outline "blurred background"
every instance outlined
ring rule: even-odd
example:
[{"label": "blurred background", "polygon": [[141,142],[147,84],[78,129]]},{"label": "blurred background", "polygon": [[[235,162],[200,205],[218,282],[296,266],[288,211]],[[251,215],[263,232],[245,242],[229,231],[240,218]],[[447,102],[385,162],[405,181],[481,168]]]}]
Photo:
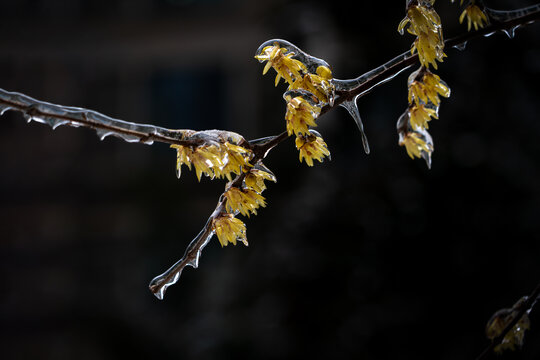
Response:
[{"label": "blurred background", "polygon": [[[452,87],[452,98],[442,101],[439,120],[431,121],[430,131],[436,144],[431,171],[422,160],[411,161],[398,143],[395,123],[407,105],[406,79],[412,68],[358,101],[373,153],[364,155],[357,127],[342,108],[320,117],[318,127],[332,151],[332,160],[309,168],[299,161],[292,139],[275,149],[264,163],[279,177],[264,193],[269,206],[246,221],[250,246],[221,247],[215,239],[206,247],[197,270],[186,268],[179,283],[169,289],[163,302],[156,299],[147,288],[149,281],[177,261],[212,211],[224,187],[223,181],[197,180],[194,173],[185,171],[181,180],[175,178],[175,152],[164,144],[130,144],[113,137],[100,141],[92,130],[27,124],[20,114],[9,112],[0,118],[0,272],[3,284],[0,299],[0,358],[5,359],[325,359],[474,359],[488,344],[483,328],[492,314],[531,292],[540,279],[540,141],[540,23],[518,30],[513,40],[499,34],[471,41],[463,52],[450,48],[437,73]],[[184,0],[120,0],[103,2],[84,0],[21,0],[1,2],[0,87],[48,102],[89,108],[123,120],[176,128],[233,130],[251,139],[280,133],[284,128],[284,83],[274,89],[272,70],[265,77],[253,54],[262,41],[282,37],[332,64],[335,78],[353,78],[408,50],[414,38],[395,31],[404,14],[403,2],[359,2],[354,10],[348,2]],[[522,352],[506,354],[505,359],[540,359],[540,311],[536,310]],[[458,23],[460,7],[447,1],[436,2],[447,38],[467,30]],[[503,9],[529,5],[532,1],[489,1],[493,7]]]}]

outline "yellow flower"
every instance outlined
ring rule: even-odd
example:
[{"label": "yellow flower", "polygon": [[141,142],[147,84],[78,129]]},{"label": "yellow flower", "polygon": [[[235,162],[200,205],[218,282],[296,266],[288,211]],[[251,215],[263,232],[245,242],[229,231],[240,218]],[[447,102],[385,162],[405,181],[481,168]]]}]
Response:
[{"label": "yellow flower", "polygon": [[311,133],[307,136],[303,135],[298,135],[295,141],[296,147],[299,151],[299,159],[301,163],[304,158],[308,166],[313,166],[313,160],[315,159],[322,163],[325,156],[330,156],[330,152],[328,149],[327,145],[322,138]]},{"label": "yellow flower", "polygon": [[184,163],[191,171],[191,164],[195,167],[196,174],[199,181],[200,181],[202,174],[210,177],[214,177],[214,169],[223,167],[223,163],[221,158],[220,149],[213,145],[205,146],[207,145],[198,146],[194,148],[190,146],[174,145],[174,143],[171,147],[177,149],[177,176],[179,177],[181,173],[181,167]]},{"label": "yellow flower", "polygon": [[[289,85],[289,90],[294,90],[299,89],[306,90],[315,95],[320,102],[325,103],[329,103],[329,100],[334,90],[334,86],[326,79],[321,76],[312,74],[305,74],[303,77],[297,80],[290,86]],[[322,66],[318,67],[322,69]],[[327,69],[329,68],[323,67]]]},{"label": "yellow flower", "polygon": [[432,6],[427,4],[411,5],[407,10],[407,15],[400,23],[397,30],[402,34],[406,26],[410,25],[407,30],[411,34],[419,36],[422,32],[425,33],[433,32],[437,33],[440,31],[441,23],[440,18]]},{"label": "yellow flower", "polygon": [[248,167],[252,167],[249,161],[252,155],[251,151],[243,147],[227,142],[225,142],[222,147],[224,153],[222,162],[224,163],[224,167],[214,169],[216,176],[221,177],[226,177],[229,181],[233,180],[231,174],[233,173],[237,175],[241,174],[242,170]]},{"label": "yellow flower", "polygon": [[304,64],[298,60],[291,58],[296,54],[293,52],[285,53],[289,50],[282,48],[276,45],[264,47],[261,54],[254,56],[260,62],[268,61],[263,70],[263,75],[267,73],[271,66],[277,73],[275,80],[275,87],[279,82],[282,77],[291,85],[296,79],[300,79],[303,73],[308,72]]},{"label": "yellow flower", "polygon": [[240,174],[243,167],[250,166],[249,160],[252,155],[251,151],[240,146],[226,142],[220,146],[212,145],[203,145],[194,147],[190,146],[174,145],[170,147],[177,150],[177,176],[180,177],[182,165],[187,165],[190,170],[192,164],[195,168],[196,174],[199,182],[203,174],[212,178],[216,176],[219,178],[226,177],[230,182],[232,173]]},{"label": "yellow flower", "polygon": [[319,114],[321,109],[317,106],[312,104],[301,96],[293,98],[290,96],[286,96],[285,99],[287,102],[287,108],[285,116],[288,135],[303,133],[301,134],[307,134],[310,126],[316,127],[317,125],[315,121]]},{"label": "yellow flower", "polygon": [[410,125],[415,129],[419,128],[422,129],[428,129],[428,123],[431,119],[431,117],[438,118],[437,111],[422,104],[423,105],[413,105],[409,107],[409,117]]},{"label": "yellow flower", "polygon": [[441,22],[440,18],[432,6],[433,2],[429,1],[420,1],[419,3],[408,7],[407,12],[407,16],[399,23],[398,30],[402,35],[406,27],[409,33],[418,36],[411,49],[411,53],[418,52],[419,61],[426,69],[430,64],[437,68],[436,60],[442,62],[445,55],[443,51],[444,45]]},{"label": "yellow flower", "polygon": [[472,30],[471,29],[471,24],[474,25],[475,30],[478,30],[478,28],[482,28],[488,23],[488,19],[486,15],[479,6],[474,4],[470,4],[472,5],[467,6],[460,16],[459,22],[462,23],[466,15],[468,24],[468,31]]},{"label": "yellow flower", "polygon": [[[407,153],[412,160],[416,157],[421,158],[421,157],[430,156],[434,149],[430,141],[426,141],[421,133],[414,131],[410,131],[412,132],[400,133],[399,144],[401,146],[405,146]],[[428,165],[429,167],[429,160]]]},{"label": "yellow flower", "polygon": [[[450,97],[450,90],[446,83],[440,79],[440,77],[423,68],[412,73],[408,80],[409,85],[408,100],[412,106],[413,102],[418,106],[422,104],[428,104],[428,101],[432,103],[437,108],[440,104],[439,95],[446,97]],[[416,80],[419,76],[419,71],[425,72],[424,73],[420,80]]]},{"label": "yellow flower", "polygon": [[316,71],[317,75],[324,79],[325,80],[331,80],[332,78],[332,73],[331,69],[326,66],[321,65],[317,67]]},{"label": "yellow flower", "polygon": [[444,47],[444,43],[440,39],[438,35],[432,32],[427,33],[421,33],[417,38],[413,44],[411,48],[411,54],[418,53],[419,62],[425,67],[428,68],[430,64],[437,70],[437,65],[436,60],[442,62],[446,55],[443,51]]},{"label": "yellow flower", "polygon": [[229,242],[235,245],[237,240],[241,241],[244,245],[248,245],[246,234],[246,227],[244,223],[240,220],[234,217],[233,214],[222,214],[212,220],[212,228],[214,232],[215,232],[222,247],[228,245]]},{"label": "yellow flower", "polygon": [[263,180],[267,180],[275,182],[277,181],[274,175],[270,172],[255,168],[251,168],[245,178],[245,186],[249,189],[253,190],[260,194],[267,188]]},{"label": "yellow flower", "polygon": [[250,189],[241,189],[234,187],[230,187],[224,194],[226,201],[226,206],[228,211],[232,213],[240,212],[243,215],[249,217],[250,213],[257,214],[256,209],[260,207],[260,206],[265,207],[266,205],[264,197],[259,194],[255,191]]}]

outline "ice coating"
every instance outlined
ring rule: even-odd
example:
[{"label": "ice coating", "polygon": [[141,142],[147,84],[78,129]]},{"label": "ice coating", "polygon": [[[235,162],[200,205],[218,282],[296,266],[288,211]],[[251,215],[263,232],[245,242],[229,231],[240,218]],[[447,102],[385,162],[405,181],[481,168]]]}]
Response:
[{"label": "ice coating", "polygon": [[526,16],[533,13],[540,12],[540,4],[536,4],[531,6],[519,9],[509,11],[505,11],[497,10],[486,7],[483,9],[492,21],[500,22],[504,22],[511,21],[518,18]]},{"label": "ice coating", "polygon": [[211,229],[211,221],[209,220],[203,229],[190,243],[183,257],[166,271],[162,274],[157,276],[150,282],[149,287],[150,291],[160,300],[163,300],[166,291],[168,287],[177,283],[183,270],[186,266],[190,266],[194,268],[198,268],[199,260],[203,249],[209,242],[214,234],[214,233]]},{"label": "ice coating", "polygon": [[[388,71],[398,64],[400,64],[409,58],[414,57],[407,51],[397,56],[388,62],[356,78],[343,80],[339,79],[332,79],[332,83],[335,85],[336,92],[345,91],[354,91],[357,87],[363,86],[367,83],[372,81],[374,83],[357,95],[361,95],[360,96],[368,92],[373,88],[379,85],[389,81],[406,69],[410,67],[413,63],[412,60],[410,65],[402,68],[396,69],[396,71]],[[380,76],[383,74],[388,74],[385,76]]]},{"label": "ice coating", "polygon": [[368,154],[370,153],[370,149],[367,137],[365,134],[364,127],[360,115],[357,104],[357,100],[358,96],[357,96],[352,100],[346,101],[340,104],[340,106],[344,107],[349,113],[355,122],[361,134],[362,142],[365,153]]},{"label": "ice coating", "polygon": [[315,74],[318,67],[320,66],[324,66],[328,68],[331,68],[329,64],[325,61],[319,58],[309,55],[293,44],[285,40],[281,39],[271,39],[261,44],[256,51],[256,56],[262,53],[264,48],[271,46],[276,46],[287,49],[289,53],[290,52],[295,53],[291,58],[298,60],[303,63],[306,67],[309,73]]},{"label": "ice coating", "polygon": [[113,118],[92,110],[76,107],[58,105],[34,99],[26,95],[0,89],[0,116],[9,110],[21,112],[28,122],[33,121],[49,125],[54,129],[62,125],[68,125],[74,127],[86,127],[94,129],[101,140],[109,136],[118,137],[128,142],[136,142],[151,145],[154,141],[158,141],[173,144],[215,144],[229,142],[238,145],[248,143],[238,134],[233,132],[217,130],[196,131],[192,130],[173,130],[147,124],[139,124]]}]

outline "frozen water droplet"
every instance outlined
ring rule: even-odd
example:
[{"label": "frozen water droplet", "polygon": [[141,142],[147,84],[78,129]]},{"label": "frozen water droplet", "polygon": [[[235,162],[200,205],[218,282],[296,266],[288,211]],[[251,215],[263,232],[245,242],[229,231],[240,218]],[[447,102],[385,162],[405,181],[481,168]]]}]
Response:
[{"label": "frozen water droplet", "polygon": [[163,300],[166,291],[168,287],[177,283],[181,275],[182,269],[181,269],[172,276],[168,271],[156,277],[150,282],[149,287],[150,289],[159,300]]},{"label": "frozen water droplet", "polygon": [[182,258],[165,272],[162,274],[156,277],[150,282],[149,287],[151,291],[158,299],[162,300],[168,287],[177,283],[184,268],[189,265],[197,269],[201,253],[203,249],[208,243],[214,234],[214,232],[210,230],[208,222],[203,229],[191,242],[188,246],[186,252]]},{"label": "frozen water droplet", "polygon": [[515,28],[510,28],[512,29],[503,29],[502,31],[509,39],[513,39],[515,35]]},{"label": "frozen water droplet", "polygon": [[488,37],[492,36],[495,32],[494,30],[493,32],[487,33],[482,36],[487,37]]},{"label": "frozen water droplet", "polygon": [[180,165],[176,167],[176,176],[179,180],[181,177],[181,165],[179,164]]},{"label": "frozen water droplet", "polygon": [[364,131],[364,127],[360,116],[358,108],[356,103],[357,97],[355,97],[354,100],[349,100],[339,104],[346,109],[354,120],[361,134],[362,141],[364,150],[366,154],[370,153],[369,143]]},{"label": "frozen water droplet", "polygon": [[13,110],[12,109],[10,106],[4,105],[0,105],[0,115],[4,115],[5,112],[9,110]]},{"label": "frozen water droplet", "polygon": [[42,118],[44,124],[50,125],[52,129],[54,129],[62,124],[66,122],[66,120],[55,118],[57,117],[47,116]]},{"label": "frozen water droplet", "polygon": [[121,133],[115,134],[113,134],[121,138],[125,141],[130,143],[135,142],[140,142],[140,137],[135,135],[126,134]]},{"label": "frozen water droplet", "polygon": [[466,47],[467,43],[467,41],[465,41],[461,43],[453,46],[456,49],[460,51],[464,51]]},{"label": "frozen water droplet", "polygon": [[60,120],[58,121],[52,125],[52,129],[54,130],[60,126],[65,125],[70,123],[70,121],[68,120]]},{"label": "frozen water droplet", "polygon": [[96,133],[99,139],[102,141],[108,136],[113,135],[114,133],[108,129],[104,129],[98,128],[100,129],[96,129]]}]

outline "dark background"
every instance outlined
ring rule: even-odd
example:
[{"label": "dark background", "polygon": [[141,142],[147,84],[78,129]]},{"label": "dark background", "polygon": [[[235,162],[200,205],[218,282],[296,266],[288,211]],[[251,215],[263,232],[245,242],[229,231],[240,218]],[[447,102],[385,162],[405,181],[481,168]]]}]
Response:
[{"label": "dark background", "polygon": [[[373,153],[364,155],[355,125],[342,108],[319,118],[319,128],[332,152],[332,160],[311,168],[299,163],[292,139],[275,149],[265,162],[279,178],[264,194],[269,205],[247,221],[249,245],[221,248],[215,238],[204,251],[199,269],[186,268],[179,283],[169,289],[163,302],[158,300],[146,289],[150,280],[173,264],[205,223],[224,187],[223,181],[197,180],[193,172],[185,172],[181,181],[174,176],[175,152],[162,143],[149,146],[108,138],[101,143],[91,130],[62,127],[55,130],[37,123],[26,124],[20,114],[8,112],[0,118],[0,274],[3,280],[0,301],[0,358],[5,359],[360,359],[474,359],[488,343],[483,329],[491,314],[531,292],[540,279],[539,251],[540,177],[540,24],[520,29],[513,40],[499,34],[470,41],[465,52],[447,48],[448,57],[437,72],[452,88],[452,97],[442,102],[439,119],[429,123],[436,147],[431,171],[421,160],[411,161],[397,142],[395,123],[407,105],[406,72],[358,101]],[[395,32],[404,14],[403,2],[357,2],[358,10],[346,2],[134,0],[100,2],[87,0],[41,1],[2,1],[0,7],[0,87],[50,102],[90,108],[116,118],[174,128],[233,130],[250,139],[280,133],[284,128],[283,85],[273,88],[273,75],[261,76],[262,66],[252,57],[260,42],[282,37],[332,64],[335,78],[356,77],[408,49],[414,37]],[[523,352],[506,354],[505,359],[540,359],[540,315],[533,313]],[[467,30],[458,24],[459,7],[447,1],[436,2],[447,38]],[[493,7],[504,8],[531,5],[530,1],[492,1]]]}]

